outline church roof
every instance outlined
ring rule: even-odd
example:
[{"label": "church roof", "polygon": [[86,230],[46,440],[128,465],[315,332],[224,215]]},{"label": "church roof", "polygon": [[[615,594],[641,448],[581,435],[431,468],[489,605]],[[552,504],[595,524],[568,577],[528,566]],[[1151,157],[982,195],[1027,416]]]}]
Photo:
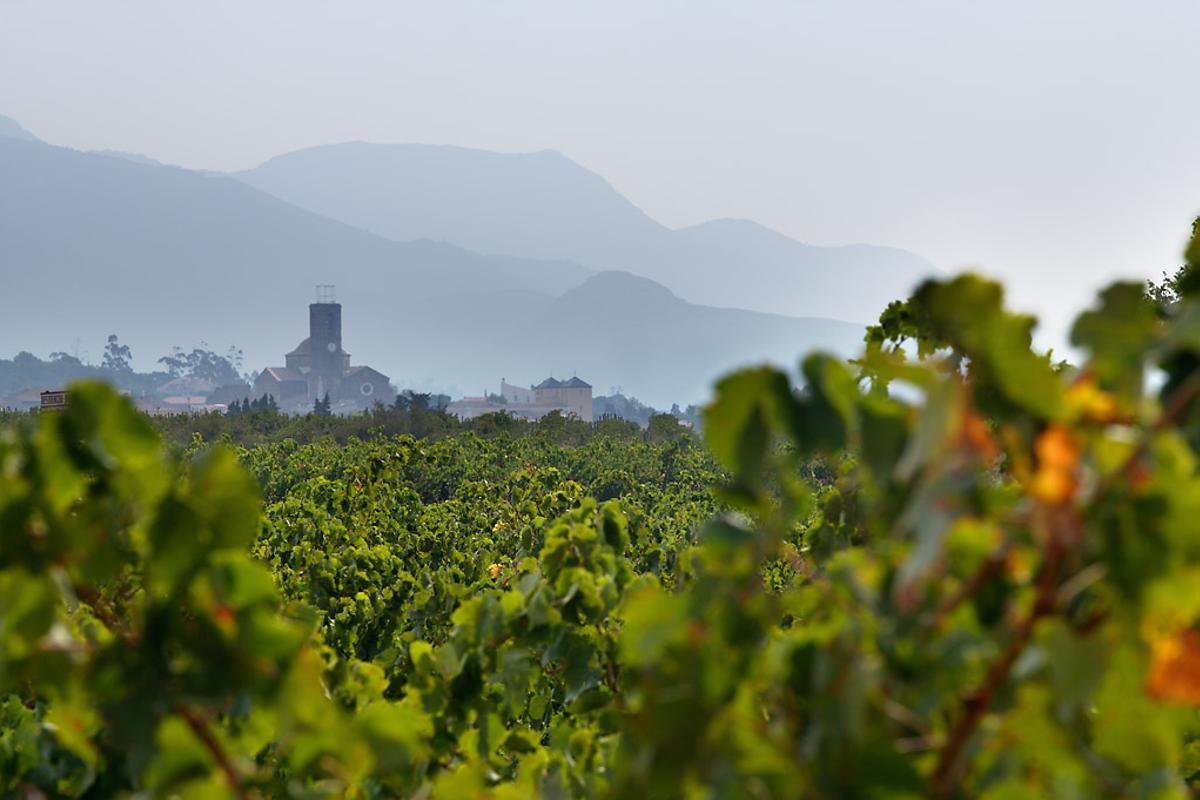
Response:
[{"label": "church roof", "polygon": [[[301,342],[290,352],[286,354],[286,357],[305,356],[311,356],[312,347],[310,338],[306,338]],[[344,356],[349,357],[350,353],[346,353],[344,349],[338,348],[338,354]]]},{"label": "church roof", "polygon": [[536,389],[547,389],[560,388],[564,385],[561,382],[551,377],[546,379],[534,387]]},{"label": "church roof", "polygon": [[304,375],[297,370],[283,367],[268,367],[263,370],[263,373],[268,375],[274,380],[281,383],[289,381],[305,381]]},{"label": "church roof", "polygon": [[388,376],[368,366],[363,365],[349,368],[345,373],[346,378],[358,375],[374,375],[387,380]]},{"label": "church roof", "polygon": [[565,382],[561,383],[562,388],[592,388],[591,385],[578,378],[573,376],[571,379]]}]

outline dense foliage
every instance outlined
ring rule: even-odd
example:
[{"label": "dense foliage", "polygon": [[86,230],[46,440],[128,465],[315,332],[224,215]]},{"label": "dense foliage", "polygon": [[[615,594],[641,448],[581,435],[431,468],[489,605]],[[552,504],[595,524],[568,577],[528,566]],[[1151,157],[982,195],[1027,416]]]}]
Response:
[{"label": "dense foliage", "polygon": [[0,790],[16,794],[355,797],[1186,797],[1200,769],[1200,535],[1200,303],[1183,280],[1172,303],[1153,302],[1140,284],[1115,284],[1076,322],[1072,335],[1082,366],[1057,365],[1031,348],[1032,319],[1005,310],[999,285],[966,276],[927,283],[870,329],[865,355],[851,365],[819,354],[803,361],[801,387],[773,368],[749,369],[722,379],[706,412],[705,444],[677,427],[652,435],[614,425],[570,433],[566,423],[444,431],[429,439],[383,431],[341,441],[267,436],[247,447],[196,439],[178,452],[164,448],[149,422],[100,385],[77,386],[69,412],[10,427],[0,448]]}]

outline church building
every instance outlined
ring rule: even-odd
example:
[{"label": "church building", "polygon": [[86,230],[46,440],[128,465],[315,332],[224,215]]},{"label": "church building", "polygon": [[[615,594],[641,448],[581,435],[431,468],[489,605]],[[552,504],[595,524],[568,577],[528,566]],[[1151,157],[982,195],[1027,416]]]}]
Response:
[{"label": "church building", "polygon": [[314,403],[328,395],[334,413],[350,413],[372,407],[376,403],[391,404],[395,396],[388,376],[368,366],[350,366],[350,354],[342,349],[342,306],[334,300],[333,286],[317,286],[317,302],[309,305],[309,336],[285,356],[285,365],[281,367],[267,367],[258,375],[254,385],[255,397],[271,394],[282,411],[301,412],[312,410]]}]

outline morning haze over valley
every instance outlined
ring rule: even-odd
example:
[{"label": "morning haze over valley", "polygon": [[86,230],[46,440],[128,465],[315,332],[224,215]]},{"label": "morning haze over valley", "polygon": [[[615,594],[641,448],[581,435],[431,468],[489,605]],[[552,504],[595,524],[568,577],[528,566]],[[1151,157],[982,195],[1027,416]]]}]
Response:
[{"label": "morning haze over valley", "polygon": [[304,324],[314,285],[335,284],[356,356],[390,374],[398,387],[461,396],[496,390],[502,377],[531,381],[582,374],[603,394],[612,387],[659,408],[701,402],[714,378],[732,367],[766,360],[787,365],[812,348],[849,355],[861,341],[866,320],[936,269],[917,254],[880,245],[812,246],[747,220],[724,219],[671,230],[647,216],[603,178],[554,150],[518,155],[436,145],[343,143],[283,154],[253,169],[230,174],[187,170],[127,152],[73,150],[42,141],[12,118],[0,120],[0,161],[6,179],[1,186],[0,257],[14,267],[0,317],[0,336],[42,356],[81,347],[96,360],[109,333],[131,348],[134,366],[148,369],[160,353],[201,343],[242,349],[246,368],[257,371],[288,350]]}]

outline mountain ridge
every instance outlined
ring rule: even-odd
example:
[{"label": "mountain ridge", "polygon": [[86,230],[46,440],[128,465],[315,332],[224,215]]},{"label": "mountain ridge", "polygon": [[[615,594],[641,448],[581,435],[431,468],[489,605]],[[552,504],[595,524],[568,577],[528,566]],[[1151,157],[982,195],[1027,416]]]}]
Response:
[{"label": "mountain ridge", "polygon": [[906,295],[921,278],[937,270],[917,254],[883,245],[852,244],[830,247],[803,243],[751,220],[718,219],[674,230],[654,220],[602,176],[553,149],[529,153],[501,153],[459,146],[357,142],[315,146],[283,154],[233,176],[301,207],[399,241],[424,236],[453,242],[478,252],[570,260],[598,271],[623,270],[656,280],[691,302],[793,315],[873,320],[889,301]]},{"label": "mountain ridge", "polygon": [[[711,380],[729,369],[765,361],[791,370],[804,352],[818,348],[847,358],[860,349],[864,327],[835,320],[795,318],[758,312],[696,305],[681,299],[660,284],[626,272],[604,270],[557,297],[526,295],[518,310],[496,303],[492,294],[453,297],[455,304],[468,304],[479,329],[489,331],[483,343],[473,331],[450,331],[448,343],[459,356],[460,366],[473,375],[486,376],[489,371],[522,383],[539,380],[549,374],[576,373],[597,387],[621,386],[642,400],[663,407],[705,401]],[[439,364],[419,358],[409,363],[419,383]],[[446,313],[434,302],[420,310],[425,324]],[[473,394],[480,392],[476,384],[467,383],[455,388]],[[574,329],[586,332],[583,336],[561,335]]]},{"label": "mountain ridge", "polygon": [[430,239],[396,242],[296,207],[234,179],[10,138],[0,140],[0,256],[9,290],[0,295],[0,341],[40,353],[68,349],[77,338],[99,349],[110,332],[132,347],[139,368],[176,345],[190,347],[205,340],[220,350],[233,343],[245,350],[247,369],[274,365],[307,334],[307,306],[313,284],[336,283],[344,310],[346,346],[356,363],[380,368],[402,387],[476,391],[503,376],[537,381],[548,369],[572,367],[597,385],[618,385],[658,406],[703,400],[711,380],[738,364],[767,359],[787,365],[812,346],[844,349],[861,337],[861,329],[845,323],[780,318],[689,304],[647,278],[601,275],[571,262],[484,255]]},{"label": "mountain ridge", "polygon": [[0,137],[16,139],[20,140],[40,142],[41,140],[19,124],[16,120],[0,114]]},{"label": "mountain ridge", "polygon": [[[593,232],[594,219],[619,219],[642,228],[641,237],[666,229],[620,195],[604,177],[583,167],[555,150],[500,155],[486,150],[450,145],[383,145],[365,142],[348,142],[306,148],[277,156],[251,170],[233,173],[236,178],[298,206],[399,241],[421,238],[450,241],[477,252],[539,258],[562,258],[572,240],[585,240],[589,247],[604,247]],[[583,208],[563,207],[560,198],[563,185],[582,186],[589,192]],[[510,247],[513,236],[550,237],[545,243],[523,249]],[[418,189],[409,199],[397,194],[395,176],[403,176],[402,185]],[[523,211],[519,214],[495,213],[519,196]],[[592,268],[603,267],[604,259],[572,257],[568,259]],[[458,221],[463,218],[474,220],[474,230],[466,233]]]}]

